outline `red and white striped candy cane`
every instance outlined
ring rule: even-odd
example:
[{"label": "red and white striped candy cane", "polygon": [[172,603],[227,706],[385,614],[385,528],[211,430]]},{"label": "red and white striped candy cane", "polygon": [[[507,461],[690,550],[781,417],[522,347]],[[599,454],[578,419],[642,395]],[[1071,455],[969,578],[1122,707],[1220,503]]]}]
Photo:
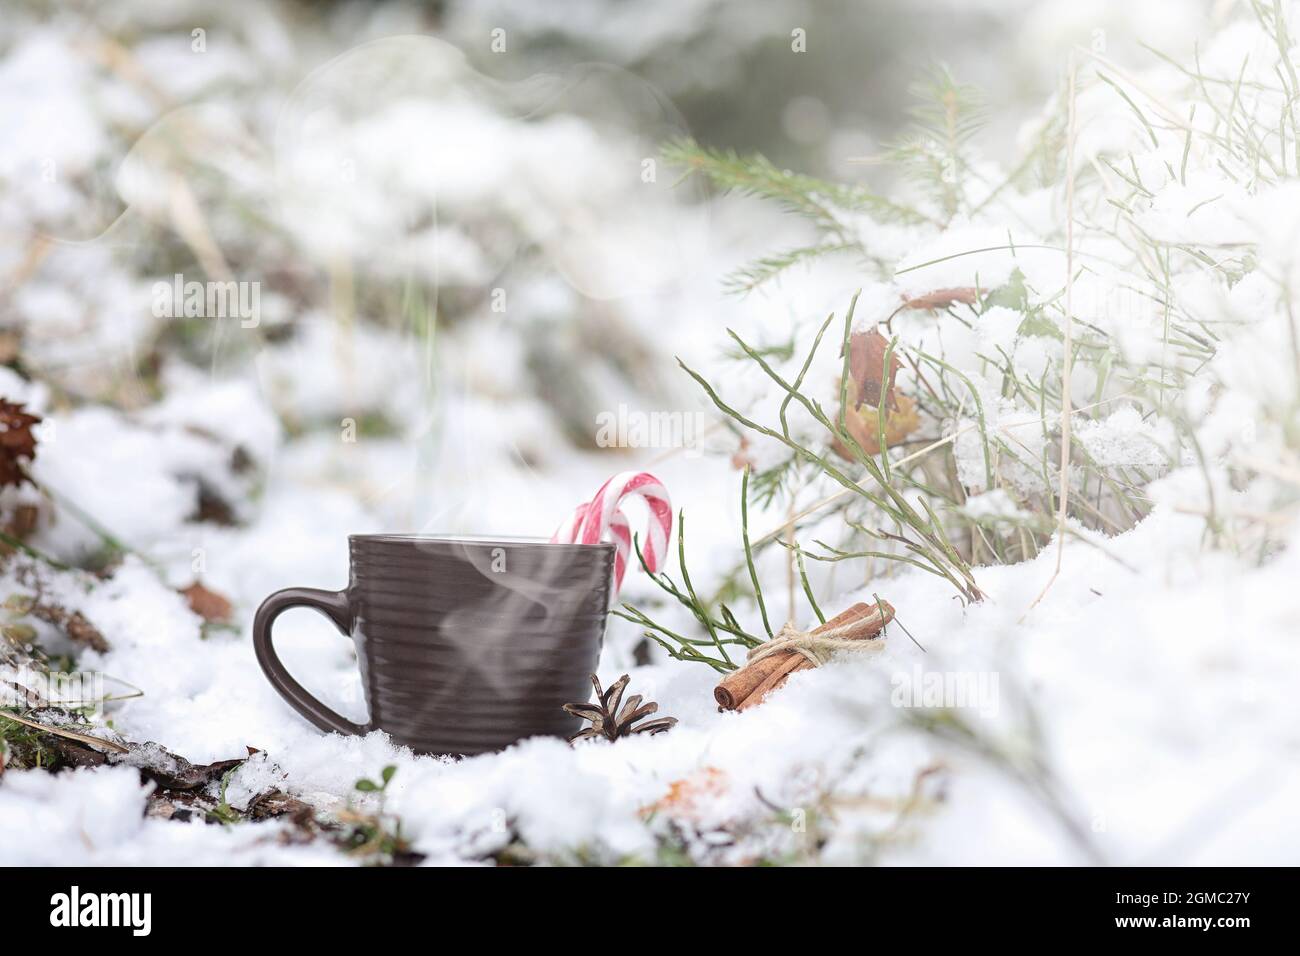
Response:
[{"label": "red and white striped candy cane", "polygon": [[632,534],[629,522],[621,510],[617,510],[614,515],[608,529],[616,547],[615,568],[615,596],[620,589],[629,561],[632,549]]},{"label": "red and white striped candy cane", "polygon": [[[616,548],[615,567],[615,591],[620,589],[631,554],[632,544],[632,536],[629,522],[621,510],[617,510],[610,521],[609,532]],[[568,520],[555,533],[550,540],[559,543],[576,543],[579,530],[589,507],[588,502],[578,506]]]},{"label": "red and white striped candy cane", "polygon": [[587,502],[578,506],[571,515],[555,532],[549,540],[553,543],[574,543],[579,529],[580,529],[588,507]]},{"label": "red and white striped candy cane", "polygon": [[589,544],[599,542],[610,527],[624,500],[632,496],[643,497],[650,511],[650,519],[642,546],[642,554],[649,571],[656,572],[664,565],[673,521],[671,504],[667,491],[659,480],[649,472],[628,472],[616,474],[604,483],[588,505],[576,540]]},{"label": "red and white striped candy cane", "polygon": [[620,588],[631,553],[632,544],[630,526],[621,508],[622,502],[629,497],[638,496],[644,499],[650,511],[650,518],[641,553],[650,572],[658,572],[665,563],[673,519],[670,499],[662,483],[652,473],[628,471],[617,474],[604,483],[590,502],[579,506],[568,520],[553,536],[552,541],[596,544],[610,536],[616,546],[615,587]]}]

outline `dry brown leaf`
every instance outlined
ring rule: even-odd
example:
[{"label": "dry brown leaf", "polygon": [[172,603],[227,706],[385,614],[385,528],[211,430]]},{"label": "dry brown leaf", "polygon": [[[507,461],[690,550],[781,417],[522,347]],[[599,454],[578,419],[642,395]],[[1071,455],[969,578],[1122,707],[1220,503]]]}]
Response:
[{"label": "dry brown leaf", "polygon": [[24,481],[30,481],[25,472],[25,466],[35,458],[37,440],[31,428],[42,421],[40,417],[27,412],[23,403],[14,403],[0,398],[0,487],[21,485]]},{"label": "dry brown leaf", "polygon": [[186,597],[191,610],[206,621],[214,623],[227,623],[231,619],[233,607],[230,601],[224,596],[205,587],[197,581],[178,592]]},{"label": "dry brown leaf", "polygon": [[27,611],[31,616],[60,628],[70,640],[102,653],[109,650],[110,646],[103,634],[80,611],[72,612],[59,605],[37,599]]},{"label": "dry brown leaf", "polygon": [[294,823],[301,827],[310,826],[314,821],[314,810],[310,805],[279,790],[270,790],[256,795],[247,805],[247,815],[255,820],[271,819],[286,816]]},{"label": "dry brown leaf", "polygon": [[884,364],[889,342],[877,329],[869,332],[856,332],[849,338],[850,357],[849,366],[850,382],[849,395],[854,407],[865,403],[874,407],[880,404],[882,392],[889,407],[894,407],[894,379],[901,364],[896,356],[891,357],[891,367],[886,381]]},{"label": "dry brown leaf", "polygon": [[128,748],[114,741],[99,737],[69,730],[65,728],[44,724],[10,712],[4,712],[0,717],[17,722],[46,733],[76,741],[96,747],[101,747],[115,753],[129,753]]},{"label": "dry brown leaf", "polygon": [[978,300],[978,290],[972,287],[940,289],[917,297],[905,299],[904,307],[909,309],[926,311],[944,309],[956,304],[975,304]]},{"label": "dry brown leaf", "polygon": [[[849,406],[844,415],[845,426],[852,437],[869,456],[881,453],[878,408],[883,405],[886,411],[884,439],[887,448],[905,439],[920,424],[917,409],[912,399],[897,392],[894,385],[896,375],[901,365],[896,355],[890,357],[889,369],[884,368],[890,342],[876,329],[867,332],[855,332],[849,340]],[[847,460],[855,459],[847,444],[836,437],[832,446],[835,452]]]},{"label": "dry brown leaf", "polygon": [[10,536],[24,541],[37,527],[40,512],[36,505],[28,504],[18,504],[5,523],[4,531]]}]

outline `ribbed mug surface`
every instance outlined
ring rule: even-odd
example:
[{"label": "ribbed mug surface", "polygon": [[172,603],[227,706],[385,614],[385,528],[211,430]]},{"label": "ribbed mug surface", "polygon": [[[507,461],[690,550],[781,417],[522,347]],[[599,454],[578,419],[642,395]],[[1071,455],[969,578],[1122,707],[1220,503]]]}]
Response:
[{"label": "ribbed mug surface", "polygon": [[[398,743],[424,753],[469,755],[501,749],[526,736],[572,734],[580,721],[561,710],[563,703],[588,699],[603,637],[615,553],[612,545],[554,544],[539,540],[355,534],[350,537],[350,579],[343,593],[292,589],[269,596],[258,613],[253,632],[259,658],[273,684],[299,712],[323,728],[356,733],[382,728]],[[270,644],[271,624],[280,611],[295,605],[311,606],[325,614],[354,639],[371,720],[365,725],[352,724],[315,700],[283,669]]]}]

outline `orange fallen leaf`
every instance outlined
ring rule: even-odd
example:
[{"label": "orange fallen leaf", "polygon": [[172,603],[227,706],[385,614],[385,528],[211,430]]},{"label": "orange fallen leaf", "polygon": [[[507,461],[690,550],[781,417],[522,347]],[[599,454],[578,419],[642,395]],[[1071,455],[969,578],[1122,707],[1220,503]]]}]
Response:
[{"label": "orange fallen leaf", "polygon": [[721,795],[728,789],[728,779],[725,772],[711,765],[689,776],[670,783],[666,794],[654,803],[642,808],[640,812],[645,817],[661,814],[680,819],[693,819],[698,816],[700,801]]},{"label": "orange fallen leaf", "polygon": [[[845,425],[849,433],[868,455],[875,455],[880,453],[879,437],[878,412],[876,408],[865,404],[855,409],[851,407],[845,417]],[[885,423],[885,445],[890,448],[902,441],[919,426],[919,416],[914,402],[909,396],[898,394],[896,409],[887,411]],[[837,438],[832,446],[836,453],[846,460],[854,460],[854,456],[846,444]]]}]

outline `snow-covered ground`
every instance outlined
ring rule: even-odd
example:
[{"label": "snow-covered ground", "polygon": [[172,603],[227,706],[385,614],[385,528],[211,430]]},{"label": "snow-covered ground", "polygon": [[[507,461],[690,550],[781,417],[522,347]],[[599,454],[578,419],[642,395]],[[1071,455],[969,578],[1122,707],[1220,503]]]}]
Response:
[{"label": "snow-covered ground", "polygon": [[[1246,58],[1248,93],[1276,83],[1277,42],[1229,7],[1096,3],[1066,29],[1053,1],[1015,19],[1026,70],[1052,42],[1092,42],[1077,101],[1075,332],[1086,344],[1071,381],[1077,457],[1065,479],[1077,498],[1141,503],[1140,521],[1113,509],[1052,536],[1059,409],[1026,398],[1060,369],[1065,204],[1062,97],[1025,124],[1020,146],[1046,170],[1036,188],[993,189],[1006,171],[974,153],[959,212],[936,224],[843,215],[840,238],[859,252],[794,269],[745,298],[721,294],[717,279],[756,257],[809,242],[812,228],[746,197],[713,198],[654,159],[663,140],[687,131],[676,108],[636,73],[613,68],[507,82],[487,76],[402,4],[336,12],[304,28],[276,5],[231,4],[194,43],[188,8],[124,3],[108,21],[42,20],[33,2],[0,27],[0,136],[15,146],[0,169],[0,305],[20,359],[0,366],[0,396],[44,417],[29,484],[0,489],[4,525],[44,558],[13,554],[0,569],[0,596],[40,594],[94,624],[107,647],[72,644],[50,621],[32,622],[42,647],[141,695],[108,704],[99,719],[125,740],[156,743],[198,765],[254,755],[204,792],[239,812],[272,789],[306,802],[324,822],[382,812],[428,865],[485,861],[1177,864],[1296,863],[1300,790],[1300,532],[1295,519],[1300,378],[1291,319],[1300,154],[1288,100],[1265,93],[1226,135],[1189,77],[1147,56],[1139,69],[1111,62],[1154,24],[1177,26],[1170,54],[1185,52],[1192,23],[1211,31],[1200,61],[1221,111]],[[671,660],[627,621],[611,617],[599,669],[680,721],[669,733],[608,743],[535,739],[463,761],[413,755],[377,732],[362,739],[322,734],[297,716],[263,678],[249,642],[252,612],[273,589],[345,586],[348,533],[403,531],[545,536],[613,471],[651,467],[688,520],[687,555],[696,589],[711,594],[742,564],[739,457],[761,472],[782,466],[789,448],[751,435],[744,446],[673,359],[701,370],[743,413],[773,424],[784,396],[754,365],[735,360],[724,329],[775,349],[777,370],[793,378],[823,320],[861,288],[855,331],[871,330],[907,300],[965,287],[998,291],[1023,290],[970,316],[912,308],[887,327],[905,352],[940,355],[970,387],[947,417],[927,415],[917,436],[950,461],[972,550],[978,531],[1033,528],[1043,546],[974,568],[984,601],[962,602],[948,580],[891,562],[808,563],[809,581],[827,615],[878,594],[898,610],[881,649],[800,673],[759,708],[720,714],[710,667]],[[127,764],[86,769],[6,769],[0,777],[0,864],[352,864],[365,861],[283,819],[227,825],[146,816],[151,787]],[[329,706],[358,721],[366,712],[354,649],[325,620],[298,610],[278,622],[276,644],[288,668]],[[156,285],[177,275],[259,282],[261,317],[180,322],[151,310]],[[596,448],[596,415],[619,409],[703,417],[701,448]],[[773,622],[817,623],[780,547],[757,560]],[[840,488],[823,474],[748,513],[754,539]],[[642,574],[630,574],[622,598],[680,634],[703,631]],[[177,590],[196,580],[233,602],[232,627],[207,626]],[[837,324],[804,389],[829,409],[838,401]],[[865,509],[821,512],[799,526],[799,542],[842,544],[846,517],[869,522]],[[625,56],[651,65],[684,36],[665,27]],[[945,379],[937,366],[900,371],[899,391],[919,397]],[[611,20],[581,39],[618,48],[630,34]],[[444,34],[459,43],[483,24],[458,8]],[[728,600],[750,632],[760,631],[758,606],[744,594]],[[796,405],[789,417],[797,441],[826,441]],[[355,786],[397,768],[382,799]],[[57,569],[51,561],[95,568],[114,556],[109,575]],[[551,27],[525,17],[511,43]],[[33,507],[35,524],[13,532],[15,516]],[[726,19],[727,4],[685,6]]]},{"label": "snow-covered ground", "polygon": [[[1159,512],[1100,551],[1075,543],[1048,598],[1025,614],[1051,572],[1054,556],[982,574],[989,600],[964,610],[937,580],[912,572],[878,583],[924,651],[891,627],[884,652],[797,675],[773,700],[742,714],[717,713],[707,668],[670,662],[631,668],[632,685],[681,721],[667,734],[609,745],[534,739],[497,754],[456,761],[411,755],[376,732],[363,739],[321,734],[291,713],[264,681],[243,634],[198,638],[198,621],[144,567],[128,566],[86,606],[114,650],[82,661],[146,690],[114,715],[114,728],[132,740],[156,740],[197,762],[242,756],[247,745],[261,749],[229,781],[227,798],[236,808],[267,789],[283,789],[329,812],[359,799],[354,782],[396,765],[386,806],[431,864],[481,858],[518,840],[545,859],[656,860],[662,843],[680,840],[703,861],[798,858],[815,836],[826,862],[1284,864],[1300,853],[1292,812],[1300,793],[1293,680],[1300,662],[1293,636],[1300,621],[1295,551],[1262,570],[1201,552],[1199,521]],[[222,826],[144,819],[145,793],[133,768],[117,767],[64,773],[10,772],[0,788],[0,824],[7,863],[186,863],[343,862],[333,850],[279,843],[280,823]],[[973,729],[1012,761],[1005,765],[916,728],[903,691],[926,674],[993,675],[995,694],[967,713]],[[344,642],[323,622],[288,618],[282,627],[286,661],[325,701],[350,715],[363,715],[354,663]],[[294,581],[336,586],[342,557],[323,530],[317,557]],[[713,497],[703,489],[682,498],[687,511]],[[601,674],[607,684],[622,671],[607,653]],[[262,563],[268,588],[284,558]],[[277,550],[270,529],[260,531],[263,554]],[[799,810],[810,820],[803,832],[791,824]]]}]

